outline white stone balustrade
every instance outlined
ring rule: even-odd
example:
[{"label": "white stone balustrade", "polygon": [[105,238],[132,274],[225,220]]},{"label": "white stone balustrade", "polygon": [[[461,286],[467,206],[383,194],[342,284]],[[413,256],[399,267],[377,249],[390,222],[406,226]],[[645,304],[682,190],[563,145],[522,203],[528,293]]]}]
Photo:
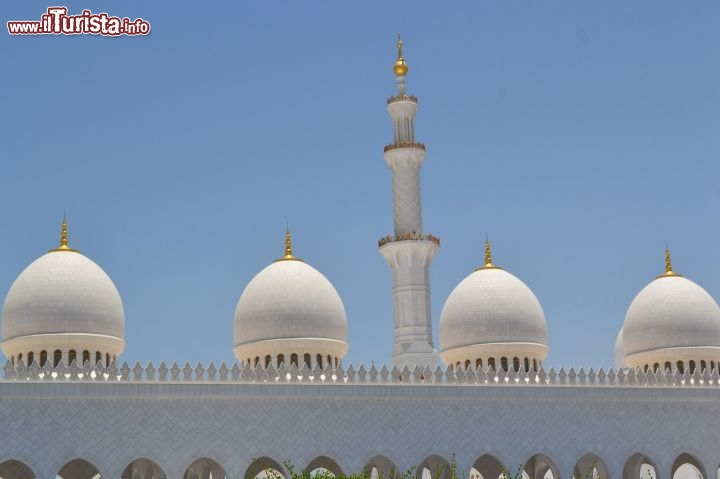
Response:
[{"label": "white stone balustrade", "polygon": [[88,362],[81,366],[74,361],[68,366],[61,362],[54,368],[48,363],[42,367],[35,361],[28,368],[22,361],[13,366],[9,361],[4,365],[2,382],[24,381],[53,382],[76,382],[80,381],[134,383],[142,382],[153,383],[209,383],[216,382],[253,383],[346,384],[392,384],[433,386],[454,385],[505,387],[663,387],[719,387],[720,375],[717,369],[691,372],[669,371],[645,372],[640,369],[596,370],[554,368],[525,371],[481,369],[444,368],[400,368],[353,366],[333,368],[328,366],[321,368],[317,365],[313,368],[282,365],[278,368],[260,365],[256,367],[234,363],[229,366],[223,361],[218,368],[212,361],[206,368],[201,362],[193,366],[188,362],[181,366],[174,361],[169,368],[164,361],[156,368],[151,361],[144,367],[137,361],[132,368],[126,361],[119,366],[113,363],[106,367],[100,362],[95,364]]}]

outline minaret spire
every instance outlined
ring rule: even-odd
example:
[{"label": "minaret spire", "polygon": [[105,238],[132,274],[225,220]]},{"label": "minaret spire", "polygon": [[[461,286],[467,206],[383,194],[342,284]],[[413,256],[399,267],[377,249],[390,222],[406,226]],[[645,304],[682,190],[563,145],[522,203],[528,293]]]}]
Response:
[{"label": "minaret spire", "polygon": [[397,50],[398,50],[396,62],[393,66],[393,71],[396,76],[398,92],[399,96],[405,95],[405,78],[409,70],[409,67],[404,58],[402,49],[403,47],[403,43],[401,38],[400,33],[398,33],[397,42]]},{"label": "minaret spire", "polygon": [[404,58],[402,38],[398,35],[397,44],[397,59],[393,67],[396,78],[398,94],[388,99],[388,109],[393,125],[393,142],[385,147],[384,158],[392,173],[394,224],[394,234],[380,240],[379,247],[392,272],[392,291],[394,302],[394,325],[395,339],[392,361],[400,367],[406,365],[412,369],[416,365],[433,367],[439,362],[433,345],[429,277],[429,267],[439,247],[439,238],[423,233],[420,187],[420,169],[425,159],[425,146],[414,139],[414,121],[418,106],[417,97],[405,94],[405,79],[409,68]]}]

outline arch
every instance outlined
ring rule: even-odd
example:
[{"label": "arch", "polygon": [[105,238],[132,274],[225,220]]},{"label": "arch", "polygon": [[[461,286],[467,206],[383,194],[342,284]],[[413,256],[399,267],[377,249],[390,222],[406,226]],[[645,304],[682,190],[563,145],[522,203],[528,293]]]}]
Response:
[{"label": "arch", "polygon": [[101,479],[101,475],[98,469],[88,461],[78,458],[67,463],[62,467],[58,473],[58,476],[63,479]]},{"label": "arch", "polygon": [[290,361],[292,366],[293,364],[297,367],[299,366],[298,363],[298,356],[296,353],[292,353],[290,357],[291,358]]},{"label": "arch", "polygon": [[202,457],[195,460],[186,470],[183,476],[183,479],[226,479],[227,476],[225,470],[215,461],[206,457]]},{"label": "arch", "polygon": [[427,478],[428,476],[432,479],[451,479],[451,467],[447,460],[437,455],[430,455],[417,466],[416,473],[416,478],[419,479]]},{"label": "arch", "polygon": [[485,454],[477,459],[471,467],[480,474],[485,479],[497,479],[502,473],[506,469],[502,463],[494,456],[490,454]]},{"label": "arch", "polygon": [[623,479],[655,479],[658,477],[657,472],[657,468],[654,462],[643,453],[635,453],[626,460],[623,469]]},{"label": "arch", "polygon": [[36,479],[36,476],[30,468],[22,462],[15,460],[8,460],[0,464],[0,479]]},{"label": "arch", "polygon": [[553,461],[543,454],[535,454],[525,463],[524,470],[530,479],[545,479],[549,471],[552,475],[553,479],[561,479],[558,470]]},{"label": "arch", "polygon": [[121,475],[121,479],[166,479],[166,475],[157,463],[147,458],[143,457],[132,461],[127,466]]},{"label": "arch", "polygon": [[[376,455],[369,460],[365,465],[363,469],[363,473],[367,478],[374,479],[399,479],[402,475],[393,461],[385,456],[381,455]],[[376,476],[373,476],[373,470],[375,470]]]},{"label": "arch", "polygon": [[573,470],[573,476],[577,479],[609,479],[608,469],[605,463],[597,456],[591,453],[587,453],[578,460]]},{"label": "arch", "polygon": [[95,362],[96,364],[101,362],[102,360],[102,354],[98,351],[97,350],[95,357]]},{"label": "arch", "polygon": [[40,366],[43,367],[44,367],[47,362],[47,350],[42,350],[40,353]]},{"label": "arch", "polygon": [[260,476],[260,478],[279,479],[278,475],[285,479],[289,476],[282,465],[273,459],[264,456],[253,460],[244,475],[244,479],[253,479]]},{"label": "arch", "polygon": [[311,474],[318,469],[325,469],[331,473],[336,477],[344,474],[342,470],[335,460],[330,458],[327,456],[319,456],[311,461],[304,470]]},{"label": "arch", "polygon": [[281,366],[279,365],[284,365],[285,361],[285,359],[284,354],[278,354],[277,359],[277,364],[279,368]]},{"label": "arch", "polygon": [[317,354],[316,357],[316,363],[318,366],[318,367],[322,369],[323,367],[323,358],[321,354]]},{"label": "arch", "polygon": [[265,358],[264,362],[264,366],[266,369],[271,365],[272,359],[271,355],[266,355]]},{"label": "arch", "polygon": [[309,353],[305,353],[303,357],[304,363],[308,368],[309,369],[313,368],[312,367],[311,360],[311,356]]},{"label": "arch", "polygon": [[77,361],[77,354],[76,350],[72,349],[68,351],[68,365],[72,365],[72,363]]},{"label": "arch", "polygon": [[501,357],[500,361],[501,363],[501,367],[503,371],[504,372],[508,372],[508,358],[506,357]]},{"label": "arch", "polygon": [[[671,470],[671,477],[674,479],[697,479],[698,475],[701,479],[707,477],[706,472],[701,462],[694,456],[688,453],[682,453],[674,460]],[[693,473],[697,473],[696,477]]]}]

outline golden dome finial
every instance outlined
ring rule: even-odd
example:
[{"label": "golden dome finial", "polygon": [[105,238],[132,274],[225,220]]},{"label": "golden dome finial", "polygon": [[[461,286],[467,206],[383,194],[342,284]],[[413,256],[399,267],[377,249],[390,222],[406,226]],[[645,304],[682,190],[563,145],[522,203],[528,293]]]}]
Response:
[{"label": "golden dome finial", "polygon": [[400,33],[398,33],[398,38],[397,42],[398,54],[397,59],[394,65],[393,70],[396,76],[405,76],[408,72],[409,68],[407,64],[404,59],[402,51],[403,44],[401,38]]},{"label": "golden dome finial", "polygon": [[284,256],[276,260],[277,261],[293,260],[298,261],[303,261],[293,255],[292,246],[292,239],[290,231],[288,226],[286,226],[285,239],[285,245]]},{"label": "golden dome finial", "polygon": [[60,243],[59,247],[49,251],[61,251],[76,252],[78,251],[69,247],[67,228],[68,224],[67,223],[66,217],[64,214],[62,225],[61,223]]},{"label": "golden dome finial", "polygon": [[657,277],[660,278],[667,277],[682,276],[673,271],[672,266],[672,260],[670,251],[666,243],[665,254],[665,272],[661,275]]},{"label": "golden dome finial", "polygon": [[487,269],[502,269],[492,263],[491,246],[488,238],[486,234],[485,248],[484,246],[485,254],[485,264],[481,267],[476,270]]},{"label": "golden dome finial", "polygon": [[285,257],[292,256],[292,241],[291,234],[289,230],[289,226],[286,226],[285,241]]}]

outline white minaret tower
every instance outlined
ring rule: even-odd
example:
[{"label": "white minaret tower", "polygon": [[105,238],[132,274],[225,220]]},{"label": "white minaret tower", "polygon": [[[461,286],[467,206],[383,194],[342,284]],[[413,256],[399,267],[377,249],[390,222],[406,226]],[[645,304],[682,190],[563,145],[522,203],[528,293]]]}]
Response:
[{"label": "white minaret tower", "polygon": [[394,223],[395,234],[379,240],[379,249],[392,271],[392,289],[394,304],[394,329],[395,339],[392,362],[400,367],[407,365],[410,369],[417,365],[434,367],[438,362],[437,354],[433,346],[429,276],[429,267],[439,247],[439,238],[423,233],[419,173],[425,157],[425,146],[414,139],[414,121],[418,106],[417,98],[406,94],[405,83],[408,67],[402,55],[402,42],[398,34],[398,59],[394,65],[398,94],[388,99],[388,109],[394,128],[393,142],[384,148],[384,158],[392,172]]}]

